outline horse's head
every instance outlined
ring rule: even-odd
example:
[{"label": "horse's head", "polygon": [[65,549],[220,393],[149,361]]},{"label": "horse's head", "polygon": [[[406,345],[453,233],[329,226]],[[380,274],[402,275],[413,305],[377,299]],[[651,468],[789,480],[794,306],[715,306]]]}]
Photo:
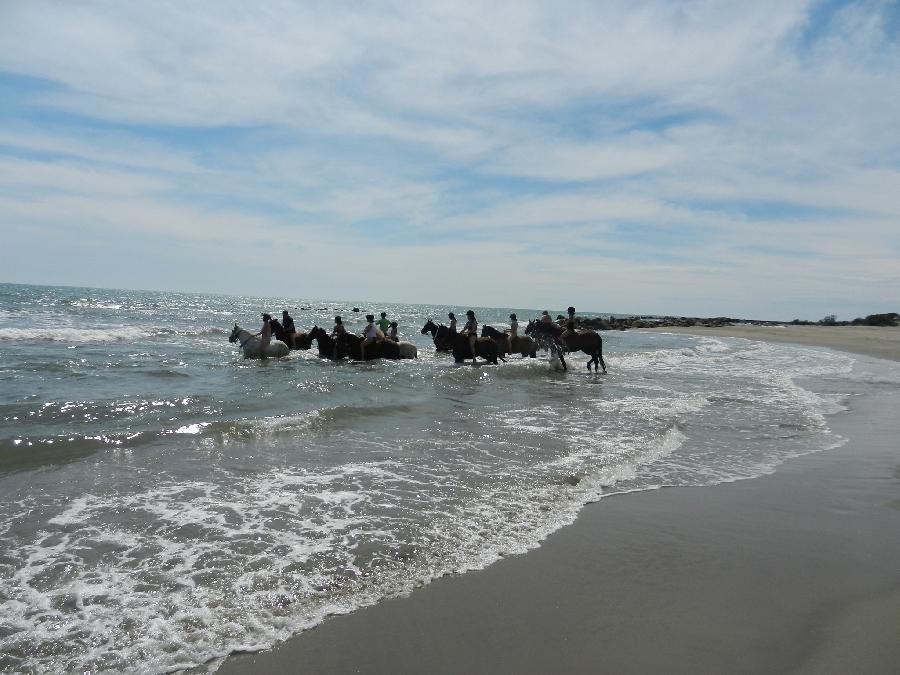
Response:
[{"label": "horse's head", "polygon": [[435,323],[429,318],[428,320],[421,330],[421,334],[431,333],[433,335],[437,331],[437,327]]},{"label": "horse's head", "polygon": [[528,323],[524,331],[526,335],[533,335],[536,331],[537,321],[532,319]]},{"label": "horse's head", "polygon": [[505,337],[505,333],[502,332],[489,325],[483,325],[481,336],[484,337],[494,338]]},{"label": "horse's head", "polygon": [[229,337],[229,342],[233,343],[237,341],[240,335],[241,329],[236,322],[234,327]]},{"label": "horse's head", "polygon": [[327,336],[326,331],[322,328],[321,328],[316,325],[314,325],[312,329],[308,332],[309,339],[317,339],[320,337]]}]

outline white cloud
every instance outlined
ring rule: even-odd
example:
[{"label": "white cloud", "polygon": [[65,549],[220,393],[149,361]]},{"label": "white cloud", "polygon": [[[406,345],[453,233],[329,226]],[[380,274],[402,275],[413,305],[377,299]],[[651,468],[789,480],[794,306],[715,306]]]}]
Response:
[{"label": "white cloud", "polygon": [[[300,264],[321,276],[345,267],[347,292],[370,282],[372,298],[449,301],[448,293],[490,295],[479,304],[548,304],[576,287],[609,289],[616,310],[665,311],[668,302],[728,313],[728,298],[746,307],[808,302],[809,296],[841,297],[848,307],[866,297],[899,301],[900,273],[893,259],[900,250],[900,138],[895,125],[900,115],[900,47],[886,29],[879,4],[849,3],[824,19],[809,18],[823,8],[810,0],[721,3],[690,2],[442,3],[268,3],[252,9],[243,4],[7,2],[0,9],[0,70],[35,81],[10,81],[16,105],[0,122],[0,193],[3,228],[84,228],[87,236],[170,240],[215,269],[218,260],[265,260],[267,243],[289,242]],[[361,247],[415,283],[369,274],[348,257],[348,245]],[[435,258],[469,270],[450,286],[434,275]],[[524,274],[512,297],[495,279]],[[834,273],[871,262],[866,274]],[[363,222],[381,222],[385,231],[359,229]],[[8,252],[7,269],[24,274]],[[576,304],[599,307],[588,294]]]}]

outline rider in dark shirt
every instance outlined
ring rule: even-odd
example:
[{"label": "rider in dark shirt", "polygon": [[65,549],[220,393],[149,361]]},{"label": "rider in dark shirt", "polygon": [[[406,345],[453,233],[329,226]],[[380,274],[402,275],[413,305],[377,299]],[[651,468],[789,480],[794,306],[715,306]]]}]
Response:
[{"label": "rider in dark shirt", "polygon": [[576,334],[575,327],[575,308],[571,306],[567,308],[568,317],[564,322],[565,329],[561,334],[559,339],[565,344],[568,339]]},{"label": "rider in dark shirt", "polygon": [[289,314],[287,310],[283,310],[282,326],[285,332],[289,334],[296,332],[294,321]]}]

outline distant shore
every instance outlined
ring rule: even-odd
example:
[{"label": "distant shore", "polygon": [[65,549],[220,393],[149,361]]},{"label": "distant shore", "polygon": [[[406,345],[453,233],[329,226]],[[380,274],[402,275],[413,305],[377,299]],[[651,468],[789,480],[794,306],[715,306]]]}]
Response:
[{"label": "distant shore", "polygon": [[900,362],[900,327],[791,325],[773,326],[742,325],[740,326],[711,326],[642,328],[638,330],[726,337],[730,337],[818,346]]}]

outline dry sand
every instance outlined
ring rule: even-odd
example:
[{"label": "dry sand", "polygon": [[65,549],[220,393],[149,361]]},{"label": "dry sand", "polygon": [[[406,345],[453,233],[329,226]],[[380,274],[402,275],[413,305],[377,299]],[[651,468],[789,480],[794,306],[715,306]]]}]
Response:
[{"label": "dry sand", "polygon": [[750,326],[702,327],[683,328],[679,327],[640,329],[666,332],[744,338],[765,341],[784,342],[823,347],[897,361],[900,361],[900,327],[842,326]]},{"label": "dry sand", "polygon": [[[441,579],[413,593],[346,616],[334,617],[270,651],[228,658],[219,672],[244,674],[266,672],[315,673],[853,673],[900,673],[900,415],[900,391],[855,398],[852,410],[829,419],[834,432],[850,439],[844,447],[787,461],[774,475],[714,487],[670,489],[613,496],[586,507],[574,524],[551,535],[538,550],[500,562],[482,571]],[[795,329],[712,329],[689,332],[757,338],[772,331],[781,339],[841,348],[849,340],[862,353],[898,349],[892,329],[810,327]]]}]

